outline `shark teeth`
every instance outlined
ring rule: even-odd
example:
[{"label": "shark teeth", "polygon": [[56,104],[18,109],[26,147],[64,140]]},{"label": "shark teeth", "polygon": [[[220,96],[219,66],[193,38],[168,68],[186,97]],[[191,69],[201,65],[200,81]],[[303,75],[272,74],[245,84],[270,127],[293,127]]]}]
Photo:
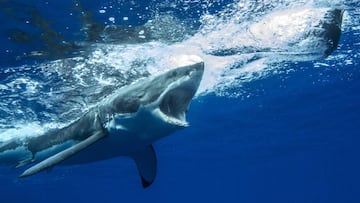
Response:
[{"label": "shark teeth", "polygon": [[156,114],[164,120],[164,121],[173,125],[184,127],[188,127],[189,125],[187,121],[185,119],[185,112],[181,113],[184,115],[179,118],[170,116],[169,116],[162,111],[162,110],[158,108],[154,110],[155,115]]}]

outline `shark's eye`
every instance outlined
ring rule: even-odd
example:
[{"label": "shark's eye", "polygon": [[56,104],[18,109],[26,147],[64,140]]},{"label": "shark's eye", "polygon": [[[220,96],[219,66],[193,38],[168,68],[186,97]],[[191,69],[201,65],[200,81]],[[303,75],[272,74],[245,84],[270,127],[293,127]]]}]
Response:
[{"label": "shark's eye", "polygon": [[175,71],[172,73],[172,77],[176,77],[177,75],[177,71]]}]

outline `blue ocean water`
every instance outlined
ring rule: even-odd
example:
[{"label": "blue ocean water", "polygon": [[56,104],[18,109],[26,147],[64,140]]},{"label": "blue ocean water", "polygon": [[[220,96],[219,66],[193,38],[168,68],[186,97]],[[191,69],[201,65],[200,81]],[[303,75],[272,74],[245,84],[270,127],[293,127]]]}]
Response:
[{"label": "blue ocean water", "polygon": [[[360,104],[359,37],[359,5],[358,1],[334,2],[315,2],[311,5],[339,7],[346,10],[339,47],[328,58],[305,61],[276,61],[279,72],[271,71],[263,76],[256,71],[249,80],[238,80],[233,84],[222,85],[224,81],[209,88],[194,99],[186,118],[191,126],[154,143],[158,158],[158,172],[156,180],[150,188],[142,189],[134,161],[124,157],[96,163],[67,167],[60,166],[27,179],[16,179],[22,168],[0,167],[0,186],[1,202],[220,202],[359,202],[360,165],[358,161],[359,149]],[[41,105],[33,107],[32,100],[26,100],[27,96],[13,96],[26,91],[16,90],[12,93],[4,87],[19,78],[29,81],[47,81],[42,71],[33,67],[50,67],[52,71],[57,64],[42,64],[59,59],[70,58],[89,53],[88,49],[98,43],[105,47],[118,43],[116,36],[99,34],[96,27],[87,32],[84,26],[89,24],[103,28],[108,25],[140,26],[152,19],[172,19],[161,25],[170,30],[168,23],[183,22],[185,26],[176,27],[191,36],[204,22],[203,15],[217,16],[232,11],[226,10],[234,1],[151,1],[94,1],[90,2],[78,1],[1,1],[0,15],[3,19],[0,36],[1,42],[1,64],[0,86],[2,102],[0,115],[4,115],[0,123],[2,128],[9,128],[18,121],[31,121],[52,122],[55,117]],[[257,5],[243,6],[241,11],[256,12],[260,16],[288,7],[295,8],[305,3],[300,1],[293,3],[265,1]],[[156,32],[166,45],[183,41],[182,36],[170,35],[165,40],[162,32]],[[7,104],[10,109],[22,105],[18,113],[8,113]],[[248,22],[255,18],[244,14]],[[41,94],[36,93],[34,98],[43,99]],[[79,15],[78,12],[88,12],[92,15]],[[82,9],[74,7],[74,3],[81,4]],[[40,117],[35,111],[44,112]],[[115,50],[107,50],[102,53],[109,53]],[[234,72],[225,72],[224,77]],[[36,23],[26,22],[36,19]],[[209,67],[215,60],[211,58]],[[61,49],[61,53],[53,52]]]}]

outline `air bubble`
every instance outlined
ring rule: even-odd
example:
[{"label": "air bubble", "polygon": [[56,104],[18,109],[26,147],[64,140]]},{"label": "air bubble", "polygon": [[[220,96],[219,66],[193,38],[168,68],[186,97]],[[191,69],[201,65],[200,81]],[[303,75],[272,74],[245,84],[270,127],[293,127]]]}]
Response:
[{"label": "air bubble", "polygon": [[109,17],[109,21],[112,21],[110,22],[115,23],[115,18],[113,17]]}]

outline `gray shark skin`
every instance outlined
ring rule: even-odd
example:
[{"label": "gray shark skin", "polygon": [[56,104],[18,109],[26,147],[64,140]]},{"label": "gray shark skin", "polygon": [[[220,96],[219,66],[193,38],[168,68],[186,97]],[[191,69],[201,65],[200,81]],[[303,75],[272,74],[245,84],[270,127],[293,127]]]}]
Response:
[{"label": "gray shark skin", "polygon": [[204,70],[204,63],[198,56],[189,56],[184,66],[169,71],[161,75],[149,79],[145,79],[117,90],[114,94],[108,96],[96,106],[92,108],[80,118],[64,128],[51,130],[40,136],[29,137],[21,140],[15,139],[0,145],[0,160],[12,161],[18,167],[35,162],[35,164],[21,174],[20,177],[30,176],[60,163],[65,164],[78,164],[108,159],[119,156],[128,156],[134,159],[141,177],[143,187],[145,188],[152,184],[156,175],[156,155],[152,143],[163,137],[188,126],[185,117],[189,105],[199,86]]},{"label": "gray shark skin", "polygon": [[328,57],[331,53],[337,49],[341,35],[341,27],[343,19],[344,10],[340,9],[333,9],[328,12],[325,19],[323,25],[322,23],[322,28],[327,31],[323,33],[322,33],[327,43],[328,47],[329,48],[324,51],[324,57]]}]

